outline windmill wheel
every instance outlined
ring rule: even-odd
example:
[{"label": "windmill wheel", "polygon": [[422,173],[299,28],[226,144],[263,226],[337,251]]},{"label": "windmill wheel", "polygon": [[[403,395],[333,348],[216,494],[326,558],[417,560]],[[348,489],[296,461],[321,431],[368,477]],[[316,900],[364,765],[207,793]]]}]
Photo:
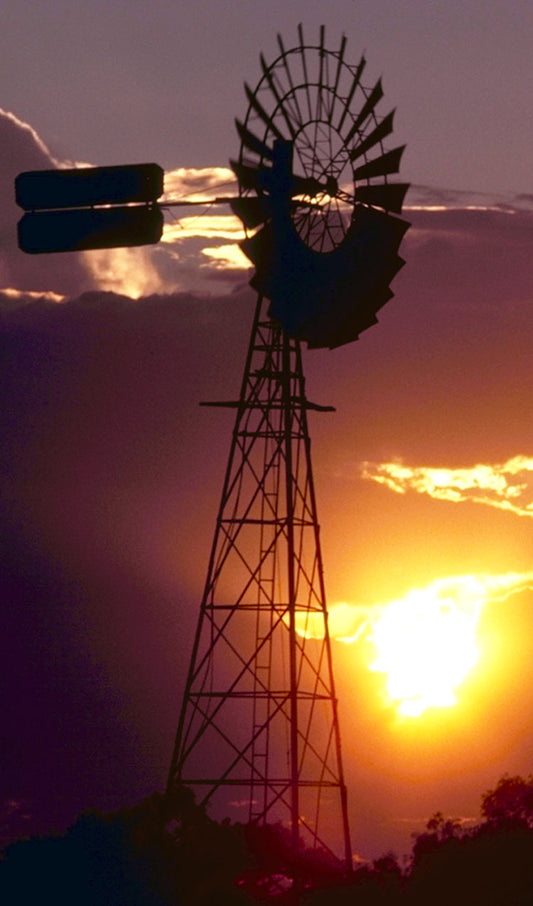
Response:
[{"label": "windmill wheel", "polygon": [[[403,263],[396,253],[407,224],[392,215],[400,213],[408,184],[388,182],[390,175],[398,172],[404,145],[386,152],[382,142],[392,133],[394,112],[378,119],[376,108],[383,95],[381,79],[371,88],[363,87],[364,56],[355,67],[345,61],[346,38],[342,38],[339,50],[326,50],[323,26],[318,44],[305,44],[300,25],[298,45],[286,51],[279,36],[280,55],[269,66],[261,54],[262,75],[255,91],[244,85],[249,105],[244,121],[236,123],[241,142],[239,158],[231,163],[239,182],[239,198],[232,207],[242,220],[248,236],[242,247],[257,269],[251,284],[272,301],[271,313],[290,335],[306,340],[312,346],[338,345],[356,338],[361,331],[376,321],[375,312],[392,294],[387,285]],[[354,301],[359,310],[359,318],[354,317]]]}]

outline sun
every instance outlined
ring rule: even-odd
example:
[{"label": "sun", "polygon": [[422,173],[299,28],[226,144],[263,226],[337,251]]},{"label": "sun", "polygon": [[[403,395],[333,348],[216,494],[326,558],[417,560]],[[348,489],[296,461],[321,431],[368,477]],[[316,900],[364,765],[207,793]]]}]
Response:
[{"label": "sun", "polygon": [[[503,602],[513,595],[533,590],[533,571],[491,575],[485,574],[454,576],[439,578],[422,588],[411,589],[401,597],[386,603],[335,603],[328,608],[328,627],[330,637],[340,643],[357,646],[354,653],[371,671],[385,675],[383,694],[400,716],[407,718],[418,718],[429,709],[448,708],[457,704],[461,696],[460,688],[480,659],[480,648],[483,643],[478,641],[480,618],[487,603]],[[300,636],[310,639],[323,639],[324,627],[323,614],[297,614],[297,631]]]},{"label": "sun", "polygon": [[370,669],[387,675],[386,689],[388,696],[402,716],[417,717],[430,707],[448,707],[456,704],[456,690],[477,662],[479,655],[476,639],[476,630],[479,616],[481,591],[475,582],[468,588],[463,581],[454,585],[453,580],[433,584],[423,589],[409,591],[404,597],[386,605],[379,618],[373,621],[369,638],[377,653]]}]

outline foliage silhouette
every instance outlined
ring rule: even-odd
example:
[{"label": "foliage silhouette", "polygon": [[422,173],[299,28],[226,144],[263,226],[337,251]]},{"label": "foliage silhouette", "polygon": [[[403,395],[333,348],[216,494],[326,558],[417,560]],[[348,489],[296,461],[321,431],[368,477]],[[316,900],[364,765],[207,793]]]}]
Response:
[{"label": "foliage silhouette", "polygon": [[486,822],[496,827],[523,825],[533,828],[533,774],[524,779],[519,776],[504,775],[498,782],[495,789],[487,791],[482,798],[481,812]]},{"label": "foliage silhouette", "polygon": [[5,901],[25,905],[40,902],[50,902],[57,906],[75,903],[79,906],[92,906],[101,902],[111,906],[127,903],[131,906],[161,906],[172,901],[166,899],[169,889],[165,890],[168,869],[158,844],[157,797],[152,797],[133,809],[124,809],[113,815],[104,815],[96,811],[83,814],[65,835],[45,838],[32,838],[7,846],[0,867],[0,894]]},{"label": "foliage silhouette", "polygon": [[[97,906],[243,906],[271,900],[278,906],[297,902],[303,906],[436,906],[467,903],[471,906],[530,906],[533,902],[533,777],[505,776],[481,797],[481,821],[473,827],[437,812],[430,818],[424,831],[415,837],[410,861],[403,870],[391,852],[347,875],[332,856],[300,848],[295,853],[290,832],[279,824],[261,827],[212,821],[187,788],[177,788],[169,798],[156,793],[136,806],[107,816],[96,811],[83,814],[65,835],[19,841],[7,847],[0,862],[0,902],[24,906],[46,901],[58,906]],[[291,889],[291,878],[298,879],[298,897]]]},{"label": "foliage silhouette", "polygon": [[416,906],[430,902],[435,906],[453,903],[467,903],[471,906],[531,906],[533,899],[533,778],[510,777],[506,775],[500,779],[495,788],[484,793],[481,800],[482,822],[467,830],[457,819],[446,819],[439,811],[428,821],[425,832],[416,837],[406,885],[407,902]]}]

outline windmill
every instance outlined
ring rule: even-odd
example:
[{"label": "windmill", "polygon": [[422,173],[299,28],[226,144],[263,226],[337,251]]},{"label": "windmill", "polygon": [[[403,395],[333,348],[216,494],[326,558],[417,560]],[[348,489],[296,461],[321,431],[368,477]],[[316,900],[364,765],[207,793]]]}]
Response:
[{"label": "windmill", "polygon": [[[334,348],[353,341],[377,321],[377,312],[393,295],[389,284],[403,263],[397,252],[408,225],[400,216],[407,184],[388,181],[398,170],[404,146],[385,151],[383,143],[393,132],[393,112],[380,117],[381,82],[365,87],[365,57],[353,66],[345,60],[346,37],[335,50],[326,48],[323,26],[317,43],[306,43],[300,25],[296,45],[287,50],[278,35],[279,53],[271,64],[260,58],[262,74],[254,91],[245,85],[248,106],[244,121],[237,121],[240,155],[232,164],[239,186],[239,197],[213,200],[230,206],[242,220],[246,235],[241,247],[256,268],[251,283],[258,296],[238,400],[216,404],[236,409],[234,428],[167,784],[168,797],[185,785],[193,790],[199,803],[222,816],[238,801],[251,825],[279,822],[289,826],[295,852],[301,844],[328,852],[340,844],[347,866],[352,861],[346,794],[307,413],[329,409],[311,402],[306,396],[301,346]],[[158,203],[163,191],[163,171],[156,163],[130,166],[25,172],[16,178],[16,200],[25,212],[18,225],[19,247],[31,254],[156,243],[162,236],[164,207],[202,202]]]},{"label": "windmill", "polygon": [[238,801],[252,825],[280,822],[290,825],[293,845],[327,850],[340,841],[347,865],[352,859],[339,725],[307,415],[308,411],[326,409],[307,400],[300,345],[334,348],[357,339],[360,333],[377,322],[376,312],[391,298],[390,282],[403,263],[397,251],[408,224],[399,217],[407,185],[387,181],[399,168],[403,146],[385,152],[382,141],[392,132],[393,113],[378,119],[377,106],[383,94],[380,80],[370,89],[363,86],[364,58],[354,67],[345,61],[346,38],[335,51],[326,48],[323,26],[317,43],[306,43],[300,26],[297,45],[286,50],[279,36],[279,53],[271,64],[260,58],[262,75],[254,91],[245,85],[248,107],[244,120],[236,123],[241,144],[238,160],[231,162],[239,184],[239,198],[230,202],[247,232],[242,248],[256,268],[251,283],[258,295],[239,399],[217,404],[235,408],[234,428],[168,780],[168,792],[183,785],[193,789],[200,803],[223,815]]}]

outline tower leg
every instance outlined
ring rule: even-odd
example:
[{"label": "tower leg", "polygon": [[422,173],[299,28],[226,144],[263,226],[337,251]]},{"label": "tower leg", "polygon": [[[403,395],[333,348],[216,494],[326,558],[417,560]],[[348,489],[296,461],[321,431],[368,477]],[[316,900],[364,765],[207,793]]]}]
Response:
[{"label": "tower leg", "polygon": [[289,826],[294,851],[303,846],[333,853],[341,848],[347,865],[352,866],[337,703],[335,691],[307,417],[307,409],[316,407],[306,399],[300,346],[263,314],[263,302],[259,297],[238,402],[222,404],[236,408],[235,424],[168,780],[168,791],[185,784],[216,819],[227,816],[259,825],[281,823]]}]

